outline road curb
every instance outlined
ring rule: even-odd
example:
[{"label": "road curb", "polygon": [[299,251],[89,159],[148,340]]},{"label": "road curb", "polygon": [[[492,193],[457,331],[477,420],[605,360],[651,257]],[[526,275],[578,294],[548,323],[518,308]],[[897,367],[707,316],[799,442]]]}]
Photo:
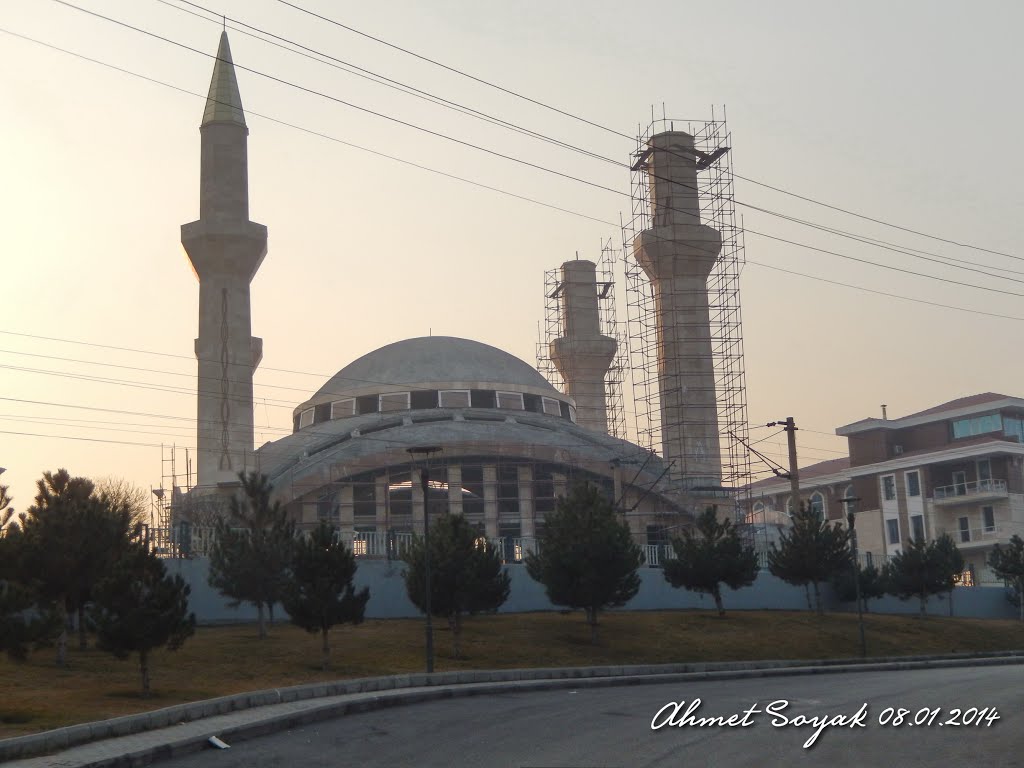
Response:
[{"label": "road curb", "polygon": [[[500,670],[408,674],[303,685],[234,695],[169,707],[151,712],[62,728],[37,734],[0,740],[0,763],[64,751],[92,743],[153,732],[153,743],[121,754],[97,756],[94,760],[75,761],[75,766],[139,766],[204,749],[210,736],[218,735],[229,743],[344,715],[447,698],[515,691],[530,691],[783,676],[1018,664],[1024,664],[1024,651],[935,656],[887,657],[868,659],[794,660]],[[226,728],[218,726],[183,737],[174,734],[174,726],[254,709],[249,721]],[[286,712],[259,714],[259,708],[328,698],[337,700]]]}]

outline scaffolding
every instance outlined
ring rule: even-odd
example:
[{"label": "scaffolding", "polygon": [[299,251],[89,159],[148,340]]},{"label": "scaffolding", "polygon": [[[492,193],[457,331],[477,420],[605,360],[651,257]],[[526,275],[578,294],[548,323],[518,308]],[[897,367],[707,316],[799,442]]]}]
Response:
[{"label": "scaffolding", "polygon": [[[151,489],[151,516],[150,529],[146,532],[151,546],[156,553],[162,556],[180,556],[180,532],[174,528],[179,522],[178,517],[182,501],[192,488],[191,458],[187,448],[180,449],[175,445],[165,445],[161,444],[161,483],[159,487]],[[184,477],[178,474],[178,455],[184,450]]]},{"label": "scaffolding", "polygon": [[[648,144],[654,135],[679,129],[693,136],[697,171],[696,203],[699,207],[700,223],[716,230],[721,236],[721,251],[707,280],[711,346],[723,491],[733,500],[736,520],[743,520],[743,509],[749,509],[750,455],[743,442],[748,440],[748,431],[739,281],[744,262],[743,234],[735,212],[730,146],[731,139],[723,112],[722,118],[703,121],[653,119],[646,129],[638,131],[636,150],[631,162],[631,211],[622,224],[626,293],[628,337],[638,444],[661,455],[664,433],[683,424],[662,424],[661,386],[674,387],[685,393],[685,382],[662,381],[661,364],[668,370],[685,370],[689,364],[686,359],[662,361],[659,354],[658,315],[654,289],[632,247],[640,233],[652,228],[650,165],[648,159],[653,151]],[[679,410],[666,409],[667,414],[680,414]]]},{"label": "scaffolding", "polygon": [[[596,263],[600,334],[616,340],[616,353],[604,377],[605,401],[609,435],[623,440],[627,439],[623,387],[629,368],[628,342],[624,326],[617,321],[615,275],[621,252],[613,246],[612,237],[601,241],[600,257]],[[565,393],[565,382],[551,357],[551,343],[565,334],[561,269],[553,269],[545,271],[544,282],[545,307],[543,327],[538,329],[537,368],[558,391]]]}]

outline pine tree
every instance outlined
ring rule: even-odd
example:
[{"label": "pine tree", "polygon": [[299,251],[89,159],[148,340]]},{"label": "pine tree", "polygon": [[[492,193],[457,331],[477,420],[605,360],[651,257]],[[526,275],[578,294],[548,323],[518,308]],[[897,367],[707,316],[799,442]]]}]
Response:
[{"label": "pine tree", "polygon": [[1024,577],[1024,539],[1014,533],[1005,549],[998,543],[994,545],[992,550],[988,557],[988,564],[998,578],[1005,580],[1012,590],[1012,601],[1018,606],[1020,613],[1020,621],[1024,623]]},{"label": "pine tree", "polygon": [[[869,565],[859,570],[861,606],[865,612],[869,612],[868,600],[882,597],[885,593],[885,586],[880,570],[873,565]],[[856,602],[856,595],[855,570],[851,562],[850,567],[839,571],[833,575],[832,585],[837,597],[844,602]]]},{"label": "pine tree", "polygon": [[[452,631],[453,645],[453,657],[457,659],[461,656],[462,617],[480,612],[497,610],[509,596],[510,578],[503,568],[501,559],[493,545],[461,515],[444,514],[435,519],[430,531],[431,615],[446,618]],[[403,556],[408,567],[405,573],[406,588],[411,601],[423,612],[425,605],[425,550],[423,538],[417,538]]]},{"label": "pine tree", "polygon": [[356,593],[353,584],[357,566],[353,553],[336,538],[334,527],[321,520],[320,525],[305,538],[294,542],[290,570],[283,594],[283,605],[292,623],[311,633],[321,632],[322,641],[322,669],[328,669],[330,652],[328,633],[333,626],[343,623],[358,624],[362,622],[370,590],[366,587]]},{"label": "pine tree", "polygon": [[22,661],[26,659],[30,648],[47,644],[57,637],[62,628],[60,615],[53,604],[42,599],[27,554],[24,538],[18,526],[9,524],[12,515],[0,513],[0,520],[9,525],[0,528],[0,651],[5,652],[11,660]]},{"label": "pine tree", "polygon": [[161,646],[176,651],[195,631],[195,615],[188,612],[189,587],[180,576],[169,576],[162,561],[142,546],[133,546],[116,564],[111,574],[96,585],[90,617],[96,628],[98,647],[123,660],[133,653],[139,653],[142,690],[144,696],[150,695],[150,653]]},{"label": "pine tree", "polygon": [[57,642],[57,664],[64,667],[66,658],[68,616],[78,614],[79,648],[86,647],[84,610],[95,584],[109,573],[117,560],[127,549],[137,530],[128,511],[95,494],[93,482],[85,478],[73,477],[62,469],[55,473],[46,472],[37,483],[38,492],[22,523],[28,555],[41,597],[57,606],[64,628]]},{"label": "pine tree", "polygon": [[624,605],[638,593],[640,580],[637,570],[643,562],[643,554],[632,538],[627,524],[617,516],[610,502],[596,487],[578,483],[567,496],[559,499],[556,511],[547,515],[538,543],[539,552],[529,555],[526,560],[529,576],[544,585],[548,597],[553,604],[584,609],[591,632],[591,641],[596,644],[598,637],[597,615],[600,610]]},{"label": "pine tree", "polygon": [[682,532],[682,537],[672,541],[676,557],[665,562],[663,572],[666,580],[674,587],[712,595],[720,617],[725,615],[721,593],[722,583],[734,590],[753,584],[758,574],[757,556],[753,548],[743,545],[735,528],[728,519],[718,521],[716,508],[711,507],[698,517],[695,523],[696,532],[687,529]]},{"label": "pine tree", "polygon": [[955,584],[955,578],[963,571],[963,558],[952,539],[946,533],[937,540],[926,542],[922,539],[915,539],[893,557],[882,570],[887,592],[905,600],[915,597],[919,600],[921,617],[926,615],[927,600],[930,596],[951,592]]},{"label": "pine tree", "polygon": [[790,530],[781,534],[779,547],[773,544],[768,556],[769,570],[773,575],[795,586],[809,585],[813,588],[817,613],[823,613],[819,584],[849,566],[851,556],[847,544],[848,535],[839,522],[830,525],[805,505],[801,505],[800,509],[793,517],[793,524]]},{"label": "pine tree", "polygon": [[215,542],[211,549],[208,582],[221,593],[232,600],[232,607],[248,601],[257,607],[259,636],[263,640],[267,635],[264,608],[268,609],[272,618],[274,604],[281,601],[295,534],[295,523],[288,519],[286,511],[278,501],[271,503],[272,486],[266,476],[254,472],[248,475],[241,472],[242,496],[231,497],[228,517],[218,519],[215,526]]}]

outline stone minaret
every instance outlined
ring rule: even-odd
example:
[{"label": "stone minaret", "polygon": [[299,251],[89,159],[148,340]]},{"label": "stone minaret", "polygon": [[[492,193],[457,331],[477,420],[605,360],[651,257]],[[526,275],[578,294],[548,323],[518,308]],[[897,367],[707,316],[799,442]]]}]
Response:
[{"label": "stone minaret", "polygon": [[251,335],[250,284],[267,251],[267,228],[248,219],[247,130],[226,31],[222,33],[201,127],[200,219],[181,226],[181,239],[200,284],[199,335],[194,344],[198,362],[197,483],[203,487],[237,480],[238,473],[253,466],[253,373],[262,358],[262,340]]},{"label": "stone minaret", "polygon": [[669,476],[685,488],[721,486],[721,462],[707,287],[707,280],[721,251],[721,234],[713,228],[701,224],[693,137],[683,132],[668,131],[650,137],[649,181],[652,227],[640,233],[633,242],[635,258],[651,282],[655,301],[660,407],[663,459],[675,462]]},{"label": "stone minaret", "polygon": [[549,350],[550,356],[565,382],[565,393],[576,400],[578,425],[606,434],[608,430],[604,377],[615,355],[617,344],[613,338],[601,334],[596,279],[596,264],[585,259],[562,263],[562,299],[561,303],[563,335],[550,343]]}]

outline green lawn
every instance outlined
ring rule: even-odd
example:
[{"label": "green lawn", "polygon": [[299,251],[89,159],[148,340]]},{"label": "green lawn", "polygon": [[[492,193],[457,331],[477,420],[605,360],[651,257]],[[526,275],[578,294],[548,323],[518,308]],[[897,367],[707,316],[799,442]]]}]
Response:
[{"label": "green lawn", "polygon": [[[200,628],[180,651],[156,653],[152,667],[153,697],[140,698],[137,660],[121,661],[95,650],[77,651],[77,638],[73,637],[66,670],[56,669],[52,650],[37,651],[26,664],[16,664],[0,656],[0,738],[246,691],[343,678],[381,675],[424,670],[422,620],[373,620],[331,631],[333,669],[321,672],[319,637],[281,623],[271,628],[269,638],[260,642],[254,625]],[[856,615],[758,611],[736,611],[721,619],[710,611],[612,612],[601,617],[599,645],[591,645],[582,614],[536,613],[472,617],[465,622],[462,660],[450,659],[451,639],[445,622],[435,626],[436,670],[602,665],[772,659],[812,659],[850,657],[858,655]],[[871,615],[866,616],[869,655],[876,656],[1024,649],[1024,625],[1011,621]]]}]

